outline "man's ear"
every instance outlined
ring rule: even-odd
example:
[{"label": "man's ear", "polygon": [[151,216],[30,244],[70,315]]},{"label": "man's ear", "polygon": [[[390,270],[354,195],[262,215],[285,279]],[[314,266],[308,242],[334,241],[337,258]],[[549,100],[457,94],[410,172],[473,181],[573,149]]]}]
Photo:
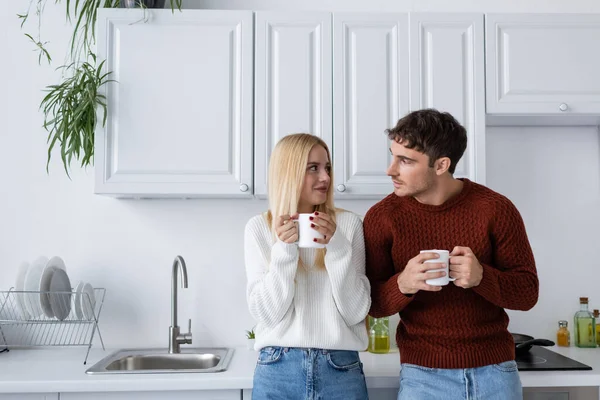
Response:
[{"label": "man's ear", "polygon": [[449,157],[440,157],[442,158],[437,159],[435,163],[434,164],[434,168],[437,175],[439,176],[448,171],[451,165],[451,161]]}]

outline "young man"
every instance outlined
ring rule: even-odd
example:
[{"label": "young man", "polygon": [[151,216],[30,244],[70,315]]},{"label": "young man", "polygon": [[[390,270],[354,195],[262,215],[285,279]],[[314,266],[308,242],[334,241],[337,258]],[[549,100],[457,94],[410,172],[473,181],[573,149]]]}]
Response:
[{"label": "young man", "polygon": [[[367,275],[371,283],[372,306],[369,315],[381,317],[399,313],[401,319],[396,334],[402,366],[398,399],[500,399],[505,400],[522,399],[522,390],[516,364],[514,342],[507,328],[509,319],[504,309],[529,310],[537,303],[539,285],[534,259],[521,216],[509,199],[485,187],[465,179],[455,179],[453,173],[467,146],[466,130],[450,114],[431,109],[412,112],[398,121],[396,127],[387,131],[391,144],[392,161],[387,171],[394,185],[394,192],[372,207],[365,216],[364,227],[366,247]],[[450,251],[449,277],[456,279],[445,286],[433,286],[426,283],[428,279],[444,276],[446,272],[430,272],[445,266],[437,262],[423,263],[439,257],[433,253],[420,250],[443,249]]]}]

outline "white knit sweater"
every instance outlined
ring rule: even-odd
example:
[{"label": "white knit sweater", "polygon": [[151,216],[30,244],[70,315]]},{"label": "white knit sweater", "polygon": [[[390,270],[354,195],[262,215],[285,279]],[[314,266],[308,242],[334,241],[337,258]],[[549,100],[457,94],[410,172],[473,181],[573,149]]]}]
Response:
[{"label": "white knit sweater", "polygon": [[[326,268],[319,268],[314,265],[316,249],[298,248],[297,244],[288,244],[274,237],[263,214],[254,217],[247,223],[245,231],[245,259],[247,278],[247,299],[250,312],[257,322],[255,347],[256,351],[266,346],[296,347],[362,351],[367,348],[368,338],[364,321],[370,307],[370,285],[365,275],[365,253],[362,222],[358,216],[350,212],[341,211],[336,214],[337,229],[326,248],[325,263]],[[298,267],[299,256],[303,260],[304,267]]]}]

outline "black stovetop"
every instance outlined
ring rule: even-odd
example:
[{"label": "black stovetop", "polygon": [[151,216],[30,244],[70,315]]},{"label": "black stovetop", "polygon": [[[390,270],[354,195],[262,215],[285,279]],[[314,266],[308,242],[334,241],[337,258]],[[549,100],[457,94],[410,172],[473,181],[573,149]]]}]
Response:
[{"label": "black stovetop", "polygon": [[540,371],[563,370],[593,370],[590,366],[586,365],[540,346],[533,346],[527,354],[518,356],[517,355],[516,360],[519,371]]}]

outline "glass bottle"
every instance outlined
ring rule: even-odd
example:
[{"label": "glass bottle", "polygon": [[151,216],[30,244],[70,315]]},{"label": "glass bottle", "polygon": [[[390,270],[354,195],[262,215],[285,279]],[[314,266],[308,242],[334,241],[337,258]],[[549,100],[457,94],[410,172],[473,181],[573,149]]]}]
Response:
[{"label": "glass bottle", "polygon": [[390,348],[389,323],[389,317],[384,317],[382,318],[372,318],[370,325],[369,334],[369,344],[368,351],[372,353],[382,354],[384,353],[388,353]]},{"label": "glass bottle", "polygon": [[599,347],[600,347],[600,325],[598,322],[600,315],[600,311],[597,309],[595,309],[593,313],[596,325],[596,342]]},{"label": "glass bottle", "polygon": [[562,320],[558,322],[559,328],[557,332],[557,343],[555,343],[559,346],[565,347],[569,347],[570,345],[570,333],[568,329],[568,322],[564,320]]},{"label": "glass bottle", "polygon": [[580,297],[580,310],[574,315],[575,342],[575,346],[585,348],[596,347],[596,329],[594,316],[588,309],[588,297]]}]

